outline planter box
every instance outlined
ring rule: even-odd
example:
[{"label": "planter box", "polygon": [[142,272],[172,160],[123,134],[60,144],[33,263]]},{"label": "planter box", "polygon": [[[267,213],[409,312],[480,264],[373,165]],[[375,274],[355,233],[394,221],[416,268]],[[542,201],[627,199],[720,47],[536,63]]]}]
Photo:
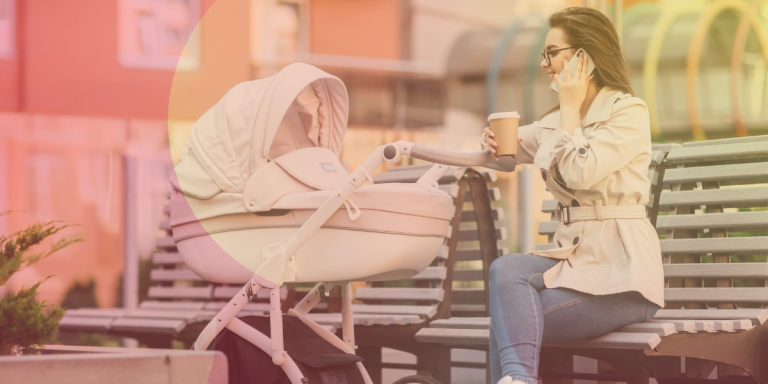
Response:
[{"label": "planter box", "polygon": [[53,383],[72,384],[108,383],[117,384],[228,384],[227,358],[219,351],[202,351],[159,349],[90,347],[50,345],[43,350],[41,355],[9,356],[0,356],[0,370],[3,384],[49,384]]}]

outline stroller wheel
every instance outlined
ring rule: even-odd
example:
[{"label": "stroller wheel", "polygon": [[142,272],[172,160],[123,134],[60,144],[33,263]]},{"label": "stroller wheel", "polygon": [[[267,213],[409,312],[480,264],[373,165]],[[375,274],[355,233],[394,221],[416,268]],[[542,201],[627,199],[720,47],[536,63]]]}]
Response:
[{"label": "stroller wheel", "polygon": [[441,382],[433,378],[428,376],[416,375],[407,376],[397,380],[392,384],[442,384]]}]

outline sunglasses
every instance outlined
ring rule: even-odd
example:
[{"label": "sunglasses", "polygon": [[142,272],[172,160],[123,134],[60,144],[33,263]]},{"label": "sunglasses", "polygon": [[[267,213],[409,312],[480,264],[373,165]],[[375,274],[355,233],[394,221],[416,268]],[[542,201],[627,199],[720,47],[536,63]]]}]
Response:
[{"label": "sunglasses", "polygon": [[549,51],[545,50],[540,54],[542,54],[542,58],[547,62],[547,66],[551,66],[551,56],[561,51],[569,49],[576,49],[573,47],[565,47],[567,48],[563,48]]}]

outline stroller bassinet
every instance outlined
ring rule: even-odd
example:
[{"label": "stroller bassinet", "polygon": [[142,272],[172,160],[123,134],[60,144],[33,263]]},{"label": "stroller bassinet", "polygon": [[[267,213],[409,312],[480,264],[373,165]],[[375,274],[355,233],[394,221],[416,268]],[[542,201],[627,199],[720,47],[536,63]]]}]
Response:
[{"label": "stroller bassinet", "polygon": [[[175,242],[187,266],[205,280],[220,283],[246,283],[263,262],[262,251],[287,240],[342,184],[349,184],[349,175],[338,160],[346,127],[348,104],[346,90],[339,79],[309,65],[296,63],[270,78],[238,84],[196,123],[177,167],[171,204],[171,223]],[[345,203],[290,259],[282,281],[295,282],[372,280],[394,280],[413,276],[428,266],[446,236],[453,209],[451,196],[432,185],[423,184],[391,184],[362,186]]]}]

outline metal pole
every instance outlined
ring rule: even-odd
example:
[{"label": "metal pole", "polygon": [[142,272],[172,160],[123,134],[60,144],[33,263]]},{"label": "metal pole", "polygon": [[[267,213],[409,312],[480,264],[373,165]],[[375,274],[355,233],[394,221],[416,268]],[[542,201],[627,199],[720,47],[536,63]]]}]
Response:
[{"label": "metal pole", "polygon": [[518,235],[519,252],[522,253],[534,250],[535,246],[534,205],[534,171],[530,165],[523,165],[518,168]]},{"label": "metal pole", "polygon": [[[137,193],[136,189],[137,181],[137,158],[129,156],[124,156],[123,160],[124,182],[124,269],[122,287],[122,293],[123,307],[127,309],[136,309],[138,306],[138,271],[139,265],[137,243]],[[122,340],[125,347],[137,347],[138,345],[135,339],[126,338]]]}]

